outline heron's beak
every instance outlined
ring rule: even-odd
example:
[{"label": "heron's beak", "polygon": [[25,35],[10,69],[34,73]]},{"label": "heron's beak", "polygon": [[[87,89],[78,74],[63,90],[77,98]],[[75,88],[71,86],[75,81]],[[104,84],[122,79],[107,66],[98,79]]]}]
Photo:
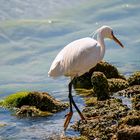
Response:
[{"label": "heron's beak", "polygon": [[123,44],[114,36],[113,31],[112,34],[112,39],[123,48],[124,48]]}]

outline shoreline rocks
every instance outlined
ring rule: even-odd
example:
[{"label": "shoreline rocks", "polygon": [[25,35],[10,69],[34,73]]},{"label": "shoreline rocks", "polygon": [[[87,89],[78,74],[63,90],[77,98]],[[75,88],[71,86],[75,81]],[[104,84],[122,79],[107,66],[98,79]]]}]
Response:
[{"label": "shoreline rocks", "polygon": [[[79,131],[80,131],[81,136],[83,136],[87,138],[85,139],[91,140],[95,139],[108,140],[126,140],[128,137],[132,139],[130,140],[135,140],[140,139],[140,104],[140,72],[135,72],[126,79],[125,77],[118,72],[116,68],[113,70],[107,72],[105,66],[109,67],[109,63],[105,62],[100,62],[97,66],[84,75],[79,78],[86,76],[85,75],[91,76],[87,78],[89,79],[91,78],[90,82],[92,83],[92,87],[93,91],[88,87],[86,90],[85,95],[84,94],[84,89],[80,91],[82,91],[82,95],[85,101],[86,105],[83,110],[83,114],[87,117],[87,121],[79,121],[75,123],[76,124],[72,126],[74,130]],[[112,97],[113,93],[117,93],[119,95],[128,97],[132,99],[132,109],[128,108],[127,106],[122,103],[121,99],[116,99]],[[103,101],[99,99],[105,96],[106,96]],[[110,68],[114,68],[111,64]],[[81,87],[79,86],[81,88],[85,87],[82,85]],[[115,74],[112,74],[114,70]],[[81,83],[80,79],[78,82]],[[89,94],[87,89],[88,89],[89,88]],[[93,71],[96,70],[98,71]]]},{"label": "shoreline rocks", "polygon": [[1,106],[3,106],[7,108],[14,109],[15,109],[16,113],[14,113],[18,116],[22,116],[26,117],[31,116],[29,117],[36,116],[48,116],[52,114],[63,110],[69,107],[67,103],[63,103],[50,96],[47,92],[40,92],[34,91],[36,92],[21,92],[13,94],[12,94],[7,97],[1,102]]},{"label": "shoreline rocks", "polygon": [[[77,137],[63,137],[62,140],[91,140],[95,139],[100,140],[125,140],[129,137],[131,140],[135,140],[140,139],[140,71],[134,73],[127,78],[119,73],[116,67],[102,60],[97,66],[92,69],[87,73],[75,79],[74,80],[74,87],[77,93],[82,96],[85,101],[86,105],[83,110],[83,113],[86,117],[87,121],[78,121],[71,127],[76,131],[80,131],[81,136]],[[51,97],[48,93],[42,92],[23,92],[21,93],[15,94],[8,96],[5,100],[0,102],[1,106],[16,108],[16,115],[20,117],[41,116],[47,116],[67,108],[68,104],[60,102]],[[117,95],[125,96],[132,99],[132,109],[128,108],[127,106],[123,104],[121,99],[117,99],[111,96],[115,93],[119,94]]]}]

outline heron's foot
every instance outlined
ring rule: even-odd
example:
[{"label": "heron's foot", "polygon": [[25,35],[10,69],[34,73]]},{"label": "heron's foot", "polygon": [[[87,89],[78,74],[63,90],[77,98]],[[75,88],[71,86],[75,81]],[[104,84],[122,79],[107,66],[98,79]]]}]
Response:
[{"label": "heron's foot", "polygon": [[66,119],[64,125],[64,130],[65,132],[69,124],[73,114],[73,112],[69,112],[66,116]]}]

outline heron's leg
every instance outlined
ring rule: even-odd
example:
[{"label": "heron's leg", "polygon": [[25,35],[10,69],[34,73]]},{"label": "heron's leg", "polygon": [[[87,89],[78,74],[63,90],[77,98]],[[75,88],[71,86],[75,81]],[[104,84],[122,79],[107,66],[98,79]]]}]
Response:
[{"label": "heron's leg", "polygon": [[[70,94],[71,101],[73,105],[77,111],[80,116],[82,120],[85,120],[85,118],[77,106],[73,98],[72,93],[71,91]],[[72,90],[72,85],[73,79],[71,82],[71,88]]]},{"label": "heron's leg", "polygon": [[66,119],[64,125],[64,132],[66,130],[69,124],[73,114],[72,103],[72,93],[71,95],[72,89],[72,81],[71,81],[68,86],[69,90],[69,96],[68,94],[70,107],[70,112],[66,115]]}]

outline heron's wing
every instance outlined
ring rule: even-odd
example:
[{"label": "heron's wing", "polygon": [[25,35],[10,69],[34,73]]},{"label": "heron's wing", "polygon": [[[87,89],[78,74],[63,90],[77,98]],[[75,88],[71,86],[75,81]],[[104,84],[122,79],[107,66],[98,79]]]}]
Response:
[{"label": "heron's wing", "polygon": [[[91,38],[84,38],[74,41],[63,48],[58,54],[52,64],[50,70],[48,74],[53,77],[59,76],[65,74],[63,75],[71,76],[71,75],[79,72],[83,70],[81,70],[82,68],[85,72],[89,66],[91,67],[95,61],[95,60],[99,59],[97,57],[99,52],[99,48],[97,44],[97,41]],[[94,61],[91,61],[92,60]]]},{"label": "heron's wing", "polygon": [[79,73],[84,73],[94,66],[95,66],[98,61],[100,53],[100,49],[99,45],[96,40],[95,40],[91,38],[84,38],[79,40],[78,40],[69,44],[66,48],[63,59],[63,64],[65,68],[65,75],[75,75],[77,72],[77,75],[82,75]]}]

